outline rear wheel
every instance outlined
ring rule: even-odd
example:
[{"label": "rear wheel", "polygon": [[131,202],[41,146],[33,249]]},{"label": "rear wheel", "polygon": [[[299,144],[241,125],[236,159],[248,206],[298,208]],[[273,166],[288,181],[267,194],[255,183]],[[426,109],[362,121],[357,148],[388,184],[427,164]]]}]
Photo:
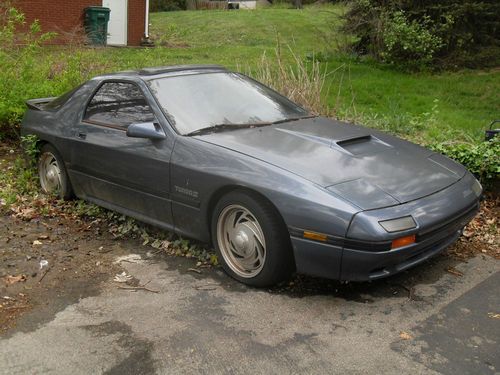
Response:
[{"label": "rear wheel", "polygon": [[272,206],[258,195],[241,191],[233,191],[222,198],[215,207],[212,220],[212,236],[217,253],[223,267],[228,274],[239,281],[249,285],[258,286],[268,286],[287,279],[294,270],[294,264],[288,232],[280,216]]},{"label": "rear wheel", "polygon": [[57,195],[59,198],[67,200],[73,196],[71,185],[61,156],[53,146],[47,144],[42,147],[38,163],[38,170],[41,187],[43,192],[47,194]]}]

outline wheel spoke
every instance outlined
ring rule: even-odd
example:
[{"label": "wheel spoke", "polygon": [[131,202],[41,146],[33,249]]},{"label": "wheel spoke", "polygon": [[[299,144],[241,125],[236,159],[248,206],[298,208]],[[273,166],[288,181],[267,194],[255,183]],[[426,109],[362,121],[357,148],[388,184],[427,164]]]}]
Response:
[{"label": "wheel spoke", "polygon": [[261,232],[255,223],[251,222],[246,222],[244,225],[252,232],[253,236],[253,237],[260,245],[264,247],[263,238],[263,234],[262,236]]},{"label": "wheel spoke", "polygon": [[223,210],[219,216],[217,226],[218,242],[219,248],[226,264],[237,274],[242,277],[249,278],[256,276],[262,269],[265,263],[266,253],[265,238],[261,227],[254,215],[249,210],[242,206],[238,205],[230,205]]}]

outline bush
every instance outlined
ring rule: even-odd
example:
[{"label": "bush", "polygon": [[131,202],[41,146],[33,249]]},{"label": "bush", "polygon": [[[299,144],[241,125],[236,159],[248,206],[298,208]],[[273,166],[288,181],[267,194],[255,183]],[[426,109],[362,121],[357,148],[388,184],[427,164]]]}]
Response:
[{"label": "bush", "polygon": [[429,26],[431,22],[429,17],[425,16],[422,21],[409,21],[403,11],[397,11],[390,15],[385,22],[385,27],[382,31],[383,45],[384,48],[380,51],[380,56],[383,61],[405,67],[412,68],[417,68],[426,66],[432,61],[435,54],[443,45],[442,39],[431,32]]},{"label": "bush", "polygon": [[152,0],[150,3],[150,11],[152,12],[175,11],[181,10],[185,10],[186,8],[186,0]]},{"label": "bush", "polygon": [[108,60],[97,59],[98,50],[87,50],[83,52],[77,49],[63,50],[59,53],[47,52],[40,46],[43,42],[53,37],[56,33],[43,33],[37,21],[27,27],[23,13],[3,2],[0,7],[0,88],[0,140],[10,138],[19,138],[19,124],[26,109],[25,101],[32,98],[55,96],[71,89],[96,74],[110,69],[112,63]]},{"label": "bush", "polygon": [[24,112],[24,104],[19,97],[19,91],[35,82],[39,73],[36,55],[41,43],[52,37],[54,33],[48,33],[42,34],[39,23],[35,21],[25,32],[19,32],[18,29],[25,28],[25,22],[24,15],[14,8],[6,4],[0,4],[0,65],[2,68],[0,71],[0,86],[2,89],[0,92],[0,139],[12,135],[15,126]]},{"label": "bush", "polygon": [[460,66],[471,67],[495,67],[500,59],[500,24],[497,19],[500,12],[500,3],[496,0],[445,0],[437,2],[433,0],[351,0],[349,9],[344,18],[346,22],[342,29],[357,38],[352,47],[359,53],[372,55],[379,60],[418,69],[430,66],[456,67]]},{"label": "bush", "polygon": [[474,144],[464,143],[440,143],[427,146],[435,151],[443,154],[455,160],[463,165],[480,180],[483,185],[487,188],[492,187],[493,184],[498,183],[500,176],[500,138],[496,137],[492,140]]}]

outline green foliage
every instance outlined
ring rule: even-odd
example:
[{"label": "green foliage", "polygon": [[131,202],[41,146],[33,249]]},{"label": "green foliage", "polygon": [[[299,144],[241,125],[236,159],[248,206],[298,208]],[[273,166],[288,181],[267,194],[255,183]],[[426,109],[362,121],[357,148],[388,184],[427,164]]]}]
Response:
[{"label": "green foliage", "polygon": [[37,56],[40,44],[53,37],[54,33],[41,33],[40,24],[36,21],[26,28],[24,15],[7,3],[2,3],[0,7],[0,64],[2,68],[0,72],[0,106],[0,139],[15,134],[16,130],[15,126],[24,112],[24,105],[20,104],[19,94],[24,91],[29,90],[31,85],[36,81],[41,70]]},{"label": "green foliage", "polygon": [[443,43],[440,37],[436,36],[428,29],[431,22],[429,16],[424,16],[420,22],[408,20],[403,11],[398,11],[389,15],[385,23],[385,27],[382,31],[382,35],[384,47],[380,54],[383,61],[405,67],[414,68],[420,68],[429,64],[433,59],[437,50],[442,47]]},{"label": "green foliage", "polygon": [[150,5],[150,11],[152,12],[175,11],[181,10],[185,10],[186,8],[186,0],[151,0]]},{"label": "green foliage", "polygon": [[[104,48],[92,49],[75,46],[46,46],[37,49],[33,55],[33,70],[27,69],[24,76],[10,78],[11,66],[0,70],[0,85],[7,81],[6,89],[0,90],[0,138],[16,133],[21,119],[26,109],[25,101],[30,98],[58,96],[93,76],[107,72],[163,65],[216,63],[241,71],[250,70],[255,73],[261,67],[263,54],[269,57],[270,65],[275,64],[276,35],[279,34],[283,45],[290,46],[298,60],[320,61],[320,71],[325,73],[323,97],[329,107],[337,110],[337,116],[344,119],[357,119],[364,124],[364,118],[383,119],[385,129],[406,134],[418,132],[433,139],[443,133],[443,129],[453,129],[453,139],[467,141],[468,136],[480,138],[484,127],[497,115],[497,108],[500,101],[499,74],[495,71],[461,71],[457,73],[430,73],[408,74],[391,68],[367,58],[346,56],[331,48],[336,46],[329,24],[338,22],[344,8],[339,5],[305,6],[303,10],[266,8],[240,12],[206,11],[188,11],[151,13],[151,33],[160,36],[165,43],[157,43],[158,48]],[[439,99],[439,112],[433,113],[435,121],[427,123],[423,114],[431,111],[435,99]],[[294,55],[283,52],[284,65],[296,66]],[[307,69],[312,69],[315,64],[307,62]],[[420,124],[412,127],[417,118],[421,118]],[[329,50],[329,54],[318,53]]]},{"label": "green foliage", "polygon": [[38,188],[38,178],[36,170],[32,165],[27,165],[26,160],[18,156],[7,168],[0,173],[0,207],[2,210],[6,208],[8,209],[13,203],[20,201],[22,196],[34,196]]},{"label": "green foliage", "polygon": [[496,136],[493,140],[476,143],[440,143],[428,145],[430,148],[447,156],[455,160],[463,165],[472,173],[477,177],[486,188],[490,187],[494,182],[498,183],[500,175],[500,138]]},{"label": "green foliage", "polygon": [[27,158],[27,162],[29,166],[36,167],[37,162],[40,151],[39,144],[39,137],[33,134],[21,137],[21,144],[24,152]]},{"label": "green foliage", "polygon": [[343,30],[355,36],[354,48],[359,53],[372,55],[379,60],[396,64],[405,68],[420,69],[431,66],[456,67],[460,66],[473,67],[495,67],[500,59],[500,29],[499,25],[500,3],[496,0],[445,0],[437,2],[433,0],[351,0],[349,10],[346,15]]}]

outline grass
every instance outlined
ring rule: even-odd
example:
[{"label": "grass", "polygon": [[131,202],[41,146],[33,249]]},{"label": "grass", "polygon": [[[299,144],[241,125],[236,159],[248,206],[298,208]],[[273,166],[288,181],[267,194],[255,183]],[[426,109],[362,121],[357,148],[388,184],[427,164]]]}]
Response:
[{"label": "grass", "polygon": [[[258,76],[263,54],[272,62],[278,40],[283,50],[283,62],[295,66],[295,57],[306,62],[314,56],[320,60],[319,69],[326,75],[322,98],[337,116],[409,136],[416,136],[431,140],[480,138],[485,127],[494,119],[500,117],[500,72],[496,70],[434,74],[428,73],[408,74],[339,52],[338,46],[347,38],[334,30],[340,23],[339,15],[344,11],[340,5],[308,6],[302,10],[273,7],[247,11],[187,11],[156,13],[151,14],[151,33],[157,43],[157,48],[114,48],[96,49],[76,47],[61,47],[43,48],[13,87],[14,92],[3,101],[0,94],[0,123],[6,120],[17,123],[24,110],[24,100],[33,97],[58,95],[97,73],[150,66],[177,64],[213,63],[222,65]],[[30,77],[25,82],[23,76]]]},{"label": "grass", "polygon": [[[146,64],[211,63],[221,64],[233,69],[256,72],[259,68],[262,54],[273,57],[278,39],[286,56],[288,46],[298,58],[318,56],[323,70],[327,72],[324,94],[327,103],[340,117],[376,125],[372,119],[377,118],[388,124],[385,129],[404,134],[419,132],[424,139],[445,139],[450,136],[463,139],[480,138],[483,130],[492,120],[499,117],[500,103],[500,71],[465,71],[435,74],[431,73],[409,74],[362,59],[356,59],[338,51],[337,47],[346,38],[335,32],[343,7],[327,5],[323,6],[309,6],[302,10],[276,8],[258,9],[254,11],[189,11],[153,13],[151,18],[153,35],[160,47],[152,50],[115,50],[110,54],[121,66],[136,67]],[[292,55],[288,53],[288,62],[295,63]],[[425,122],[431,115],[432,121]]]},{"label": "grass", "polygon": [[260,9],[256,11],[225,12],[221,11],[156,13],[152,15],[153,33],[159,36],[160,41],[175,46],[190,46],[186,51],[192,51],[192,60],[200,62],[198,52],[204,51],[206,61],[225,64],[233,68],[243,65],[256,66],[262,53],[273,54],[278,34],[282,45],[290,45],[296,55],[305,57],[328,51],[329,55],[328,61],[323,63],[324,69],[331,71],[344,67],[341,71],[327,77],[327,85],[331,86],[327,100],[329,105],[336,108],[341,117],[357,118],[380,116],[395,124],[407,122],[426,113],[434,112],[436,127],[429,129],[420,129],[434,139],[444,129],[455,129],[474,137],[480,136],[483,128],[498,115],[500,99],[500,76],[498,72],[469,72],[410,75],[366,61],[357,61],[334,51],[336,44],[343,42],[334,31],[334,26],[339,24],[340,7],[327,6],[323,7],[308,7],[301,11],[290,9]]},{"label": "grass", "polygon": [[330,31],[330,24],[342,9],[330,6],[310,7],[304,10],[267,8],[250,11],[196,11],[153,13],[151,17],[153,35],[160,39],[165,38],[173,44],[188,45],[194,48],[208,48],[231,47],[236,49],[245,48],[254,48],[258,53],[265,49],[274,48],[276,34],[280,35],[283,43],[293,44],[298,50],[309,50],[315,46],[322,48],[317,39],[319,35],[326,36]]}]

